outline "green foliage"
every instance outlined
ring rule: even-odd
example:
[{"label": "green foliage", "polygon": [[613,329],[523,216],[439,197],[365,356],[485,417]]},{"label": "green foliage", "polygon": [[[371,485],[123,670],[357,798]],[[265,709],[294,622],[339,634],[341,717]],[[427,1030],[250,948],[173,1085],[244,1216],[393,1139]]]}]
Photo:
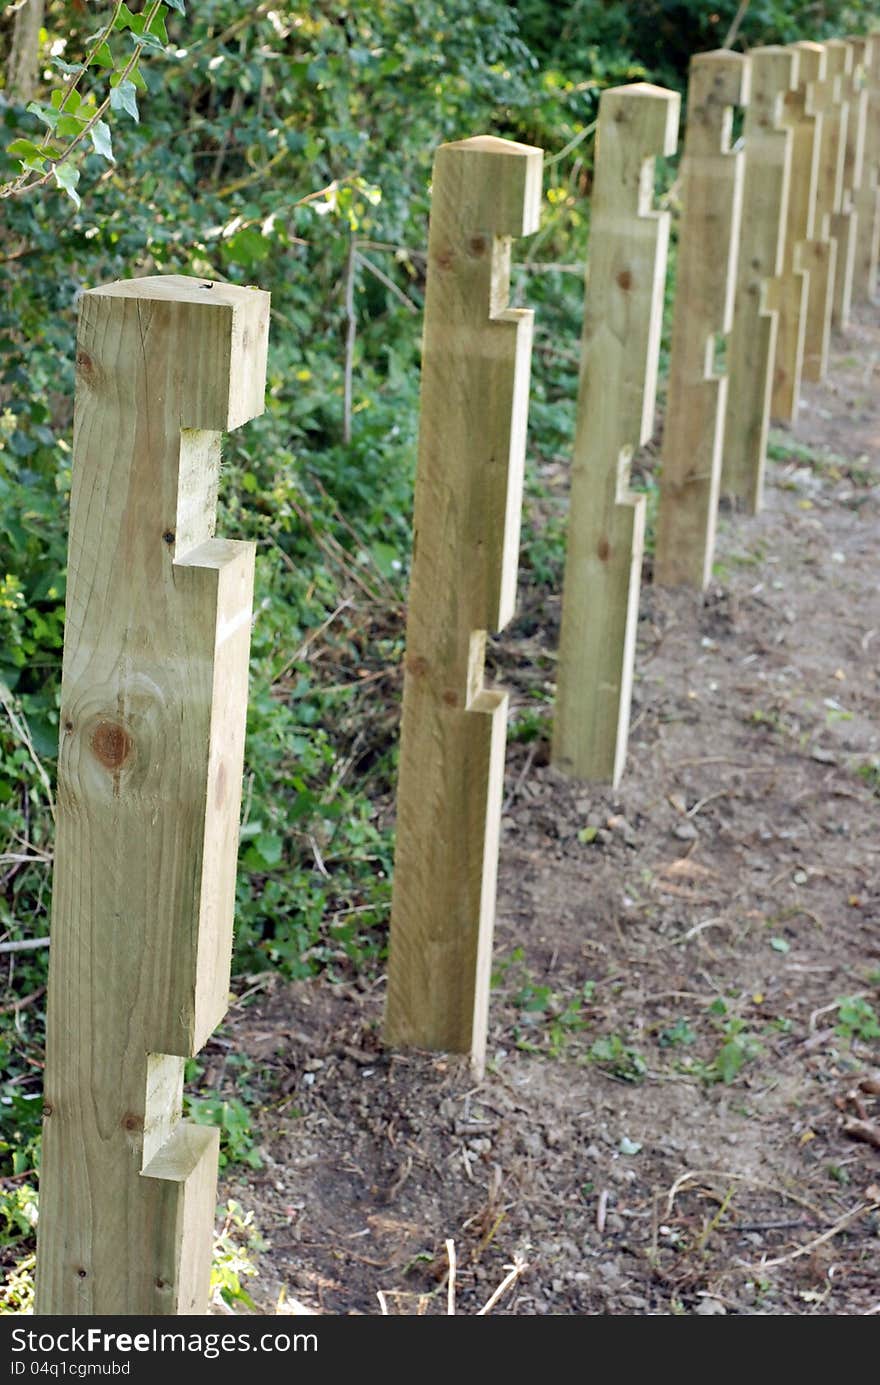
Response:
[{"label": "green foliage", "polygon": [[[517,254],[511,298],[537,308],[523,571],[531,586],[559,592],[562,568],[563,505],[547,474],[568,463],[574,421],[594,121],[603,87],[647,76],[682,84],[688,53],[721,40],[737,5],[566,0],[439,0],[244,6],[237,0],[75,4],[47,0],[38,90],[27,108],[0,91],[0,672],[0,931],[10,938],[41,936],[49,923],[53,834],[52,798],[64,610],[76,304],[86,286],[151,272],[208,276],[271,289],[273,306],[266,414],[225,441],[219,532],[256,540],[258,555],[236,925],[236,969],[345,976],[382,958],[392,870],[391,813],[418,414],[418,378],[431,160],[438,142],[485,131],[541,143],[549,154],[543,227]],[[16,1031],[0,1058],[10,1077],[0,1104],[3,1174],[28,1174],[36,1160],[41,1016],[37,1002],[15,1014]],[[554,1055],[587,1043],[589,995],[560,996],[524,979],[518,996],[519,1042]],[[878,18],[875,5],[827,3],[800,14],[794,6],[760,0],[750,6],[740,36],[748,44],[869,28]],[[242,1098],[204,1094],[187,1099],[193,1115],[222,1125],[225,1159],[252,1165],[259,1157]],[[644,1060],[619,1034],[594,1038],[589,1059],[627,1081],[643,1076]],[[37,997],[45,984],[46,950],[16,954],[9,990]],[[351,419],[343,418],[347,274],[351,273],[356,322]],[[725,1032],[715,1080],[729,1080],[750,1054],[747,1034]],[[548,734],[541,703],[521,714],[514,736],[528,743]],[[8,9],[0,19],[0,73],[12,31]],[[657,489],[649,470],[634,479],[652,498]]]},{"label": "green foliage", "polygon": [[[103,116],[122,112],[138,122],[137,89],[146,85],[138,67],[145,49],[163,54],[169,53],[166,23],[167,8],[184,11],[183,0],[152,0],[141,13],[133,13],[125,3],[115,3],[108,17],[85,43],[82,60],[70,64],[54,53],[51,60],[57,85],[47,93],[48,99],[27,103],[33,133],[20,135],[8,144],[6,153],[18,164],[18,172],[0,184],[0,199],[25,194],[52,180],[80,208],[81,200],[77,189],[88,136],[92,150],[111,165],[115,163],[110,127]],[[33,122],[46,127],[41,133]]]},{"label": "green foliage", "polygon": [[245,1277],[256,1277],[257,1269],[252,1255],[268,1248],[266,1242],[255,1228],[252,1210],[245,1213],[238,1202],[229,1199],[223,1210],[224,1220],[214,1242],[211,1281],[212,1297],[221,1299],[229,1308],[235,1309],[239,1305],[248,1312],[258,1311],[244,1284]]},{"label": "green foliage", "polygon": [[838,1000],[836,1032],[849,1041],[856,1039],[866,1042],[880,1038],[880,1023],[876,1012],[868,1000],[860,996],[852,996]]},{"label": "green foliage", "polygon": [[35,1289],[34,1275],[35,1271],[35,1253],[31,1252],[17,1260],[0,1288],[0,1313],[19,1314],[29,1314],[33,1312]]},{"label": "green foliage", "polygon": [[680,1018],[659,1034],[658,1039],[660,1046],[666,1048],[681,1045],[690,1045],[696,1041],[697,1036],[686,1019]]},{"label": "green foliage", "polygon": [[729,1016],[727,1004],[720,998],[710,1006],[709,1012],[715,1023],[722,1040],[721,1045],[711,1062],[702,1066],[702,1075],[706,1081],[730,1084],[736,1079],[744,1066],[759,1055],[761,1051],[757,1038],[748,1029],[745,1021],[736,1016]]},{"label": "green foliage", "polygon": [[610,1075],[622,1081],[633,1083],[639,1082],[646,1075],[647,1067],[643,1056],[617,1033],[612,1033],[596,1039],[591,1046],[589,1052],[590,1059]]},{"label": "green foliage", "polygon": [[240,1099],[210,1096],[187,1096],[185,1116],[197,1123],[213,1127],[220,1130],[220,1149],[219,1162],[221,1170],[230,1164],[241,1164],[257,1170],[264,1165],[261,1156],[255,1145],[255,1138],[248,1109]]},{"label": "green foliage", "polygon": [[0,1248],[20,1240],[31,1238],[37,1224],[38,1214],[36,1189],[27,1184],[20,1184],[0,1189]]},{"label": "green foliage", "polygon": [[[545,0],[516,0],[515,8],[520,20],[520,33],[543,62],[562,68],[568,73],[614,74],[614,81],[627,81],[646,72],[665,85],[683,86],[691,53],[721,47],[728,40],[740,0],[720,0],[708,6],[701,0],[642,0],[636,5],[627,0],[563,0],[563,4]],[[789,42],[809,36],[814,39],[871,30],[880,15],[876,0],[824,0],[812,5],[791,4],[791,0],[751,0],[734,39],[735,48]]]},{"label": "green foliage", "polygon": [[857,772],[860,777],[864,780],[875,796],[880,797],[880,763],[871,761],[858,767]]}]

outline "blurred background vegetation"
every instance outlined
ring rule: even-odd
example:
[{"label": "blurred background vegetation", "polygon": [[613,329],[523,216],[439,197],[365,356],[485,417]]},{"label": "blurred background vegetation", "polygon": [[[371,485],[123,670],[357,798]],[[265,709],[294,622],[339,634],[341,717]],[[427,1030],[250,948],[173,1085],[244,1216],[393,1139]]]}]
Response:
[{"label": "blurred background vegetation", "polygon": [[[0,13],[0,830],[0,946],[45,938],[50,915],[54,774],[64,605],[76,304],[82,289],[117,278],[165,272],[205,276],[271,289],[273,308],[266,415],[226,441],[219,532],[259,544],[234,967],[248,985],[267,970],[295,977],[323,968],[332,978],[365,972],[383,956],[392,856],[392,799],[413,474],[418,428],[419,345],[432,154],[440,142],[487,131],[543,146],[548,154],[544,226],[518,247],[513,294],[538,310],[521,580],[535,592],[559,591],[563,514],[547,485],[548,472],[565,466],[576,390],[582,271],[587,254],[593,125],[602,88],[644,78],[683,89],[692,52],[862,32],[880,24],[880,3],[618,0],[364,0],[291,6],[235,0],[132,0],[7,0]],[[37,1207],[30,1177],[37,1159],[46,947],[0,952],[0,1242],[13,1259],[29,1242]],[[549,680],[514,710],[513,739],[539,735],[553,689]],[[6,1307],[27,1301],[14,1275]]]}]

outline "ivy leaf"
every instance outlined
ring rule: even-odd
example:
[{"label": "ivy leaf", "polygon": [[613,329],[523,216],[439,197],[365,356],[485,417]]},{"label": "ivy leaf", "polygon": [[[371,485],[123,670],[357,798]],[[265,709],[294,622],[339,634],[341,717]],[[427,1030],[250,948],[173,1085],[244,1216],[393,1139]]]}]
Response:
[{"label": "ivy leaf", "polygon": [[266,259],[271,252],[271,242],[253,227],[245,227],[238,231],[223,243],[223,252],[226,258],[248,269]]},{"label": "ivy leaf", "polygon": [[28,104],[27,108],[27,112],[34,115],[51,130],[54,130],[59,118],[59,112],[48,107],[41,106],[39,103],[34,101]]},{"label": "ivy leaf", "polygon": [[58,57],[52,57],[51,62],[58,69],[66,76],[73,76],[86,71],[86,67],[81,63],[68,64]]},{"label": "ivy leaf", "polygon": [[125,111],[134,121],[139,122],[139,114],[134,83],[128,80],[120,82],[111,88],[110,99],[111,108],[116,111]]},{"label": "ivy leaf", "polygon": [[81,204],[81,200],[76,189],[80,176],[79,171],[70,163],[56,164],[53,168],[53,175],[59,188],[66,192],[78,209]]},{"label": "ivy leaf", "polygon": [[64,91],[58,90],[53,91],[50,98],[52,107],[67,114],[75,114],[82,103],[81,94],[74,88],[65,96]]},{"label": "ivy leaf", "polygon": [[103,121],[98,121],[89,132],[95,152],[99,154],[112,164],[116,162],[112,151],[111,132],[109,126]]},{"label": "ivy leaf", "polygon": [[165,51],[166,44],[162,42],[160,38],[153,33],[144,31],[139,34],[132,33],[130,36],[136,46],[144,46],[152,48],[161,52]]},{"label": "ivy leaf", "polygon": [[46,159],[45,154],[36,143],[26,139],[17,139],[8,146],[7,153],[20,161],[24,169],[40,172],[44,171]]},{"label": "ivy leaf", "polygon": [[145,17],[141,14],[136,14],[130,10],[127,4],[123,3],[114,23],[114,29],[121,30],[129,29],[136,34],[141,34],[145,26]]},{"label": "ivy leaf", "polygon": [[60,117],[55,128],[55,133],[60,136],[66,138],[74,138],[79,135],[86,121],[75,115],[64,113]]},{"label": "ivy leaf", "polygon": [[148,32],[158,38],[164,46],[168,44],[168,37],[163,10],[158,10],[149,25]]},{"label": "ivy leaf", "polygon": [[106,42],[101,44],[91,58],[91,63],[104,68],[115,68],[115,63],[109,46]]}]

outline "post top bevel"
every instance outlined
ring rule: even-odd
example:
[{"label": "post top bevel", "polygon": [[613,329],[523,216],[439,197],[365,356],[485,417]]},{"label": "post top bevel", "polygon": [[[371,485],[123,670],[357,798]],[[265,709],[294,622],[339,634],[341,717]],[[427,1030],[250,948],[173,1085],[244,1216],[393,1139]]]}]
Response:
[{"label": "post top bevel", "polygon": [[537,147],[491,135],[479,135],[443,144],[438,149],[453,149],[465,152],[487,153],[525,158],[540,157],[543,163],[543,149]]},{"label": "post top bevel", "polygon": [[180,275],[153,275],[137,278],[119,280],[84,291],[84,297],[114,297],[152,301],[188,303],[227,308],[251,307],[270,296],[266,291],[212,280]]}]

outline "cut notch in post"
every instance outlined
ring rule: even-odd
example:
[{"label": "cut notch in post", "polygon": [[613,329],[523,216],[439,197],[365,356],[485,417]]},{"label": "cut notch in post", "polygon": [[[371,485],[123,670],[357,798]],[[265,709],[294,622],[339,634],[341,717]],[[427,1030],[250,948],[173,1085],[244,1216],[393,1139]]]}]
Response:
[{"label": "cut notch in post", "polygon": [[742,198],[743,154],[731,150],[732,108],[749,104],[749,58],[721,50],[697,55],[691,62],[688,93],[688,115],[681,172],[682,214],[678,248],[677,271],[654,568],[655,581],[667,585],[688,584],[702,589],[710,578],[713,559],[727,385],[726,377],[716,377],[707,363],[715,333],[729,334],[732,323]]},{"label": "cut notch in post", "polygon": [[653,210],[654,159],[676,152],[680,102],[678,94],[647,84],[634,84],[604,91],[600,103],[574,449],[553,741],[553,763],[564,772],[588,780],[619,782],[626,758],[644,531],[644,498],[629,488],[631,454],[653,433],[669,227],[669,214]]},{"label": "cut notch in post", "polygon": [[82,295],[78,336],[68,586],[62,691],[41,1203],[37,1264],[38,1314],[143,1315],[199,1313],[207,1308],[219,1133],[180,1120],[183,1061],[196,1053],[225,1012],[228,993],[255,545],[214,537],[220,432],[263,411],[269,295],[172,275],[118,283]]},{"label": "cut notch in post", "polygon": [[390,1044],[469,1052],[478,1071],[484,1060],[506,724],[506,694],[482,687],[485,632],[503,628],[514,612],[532,329],[532,312],[508,308],[510,238],[537,230],[540,211],[542,150],[489,136],[440,146],[435,159],[430,230],[412,567],[408,607],[386,1030]]}]

